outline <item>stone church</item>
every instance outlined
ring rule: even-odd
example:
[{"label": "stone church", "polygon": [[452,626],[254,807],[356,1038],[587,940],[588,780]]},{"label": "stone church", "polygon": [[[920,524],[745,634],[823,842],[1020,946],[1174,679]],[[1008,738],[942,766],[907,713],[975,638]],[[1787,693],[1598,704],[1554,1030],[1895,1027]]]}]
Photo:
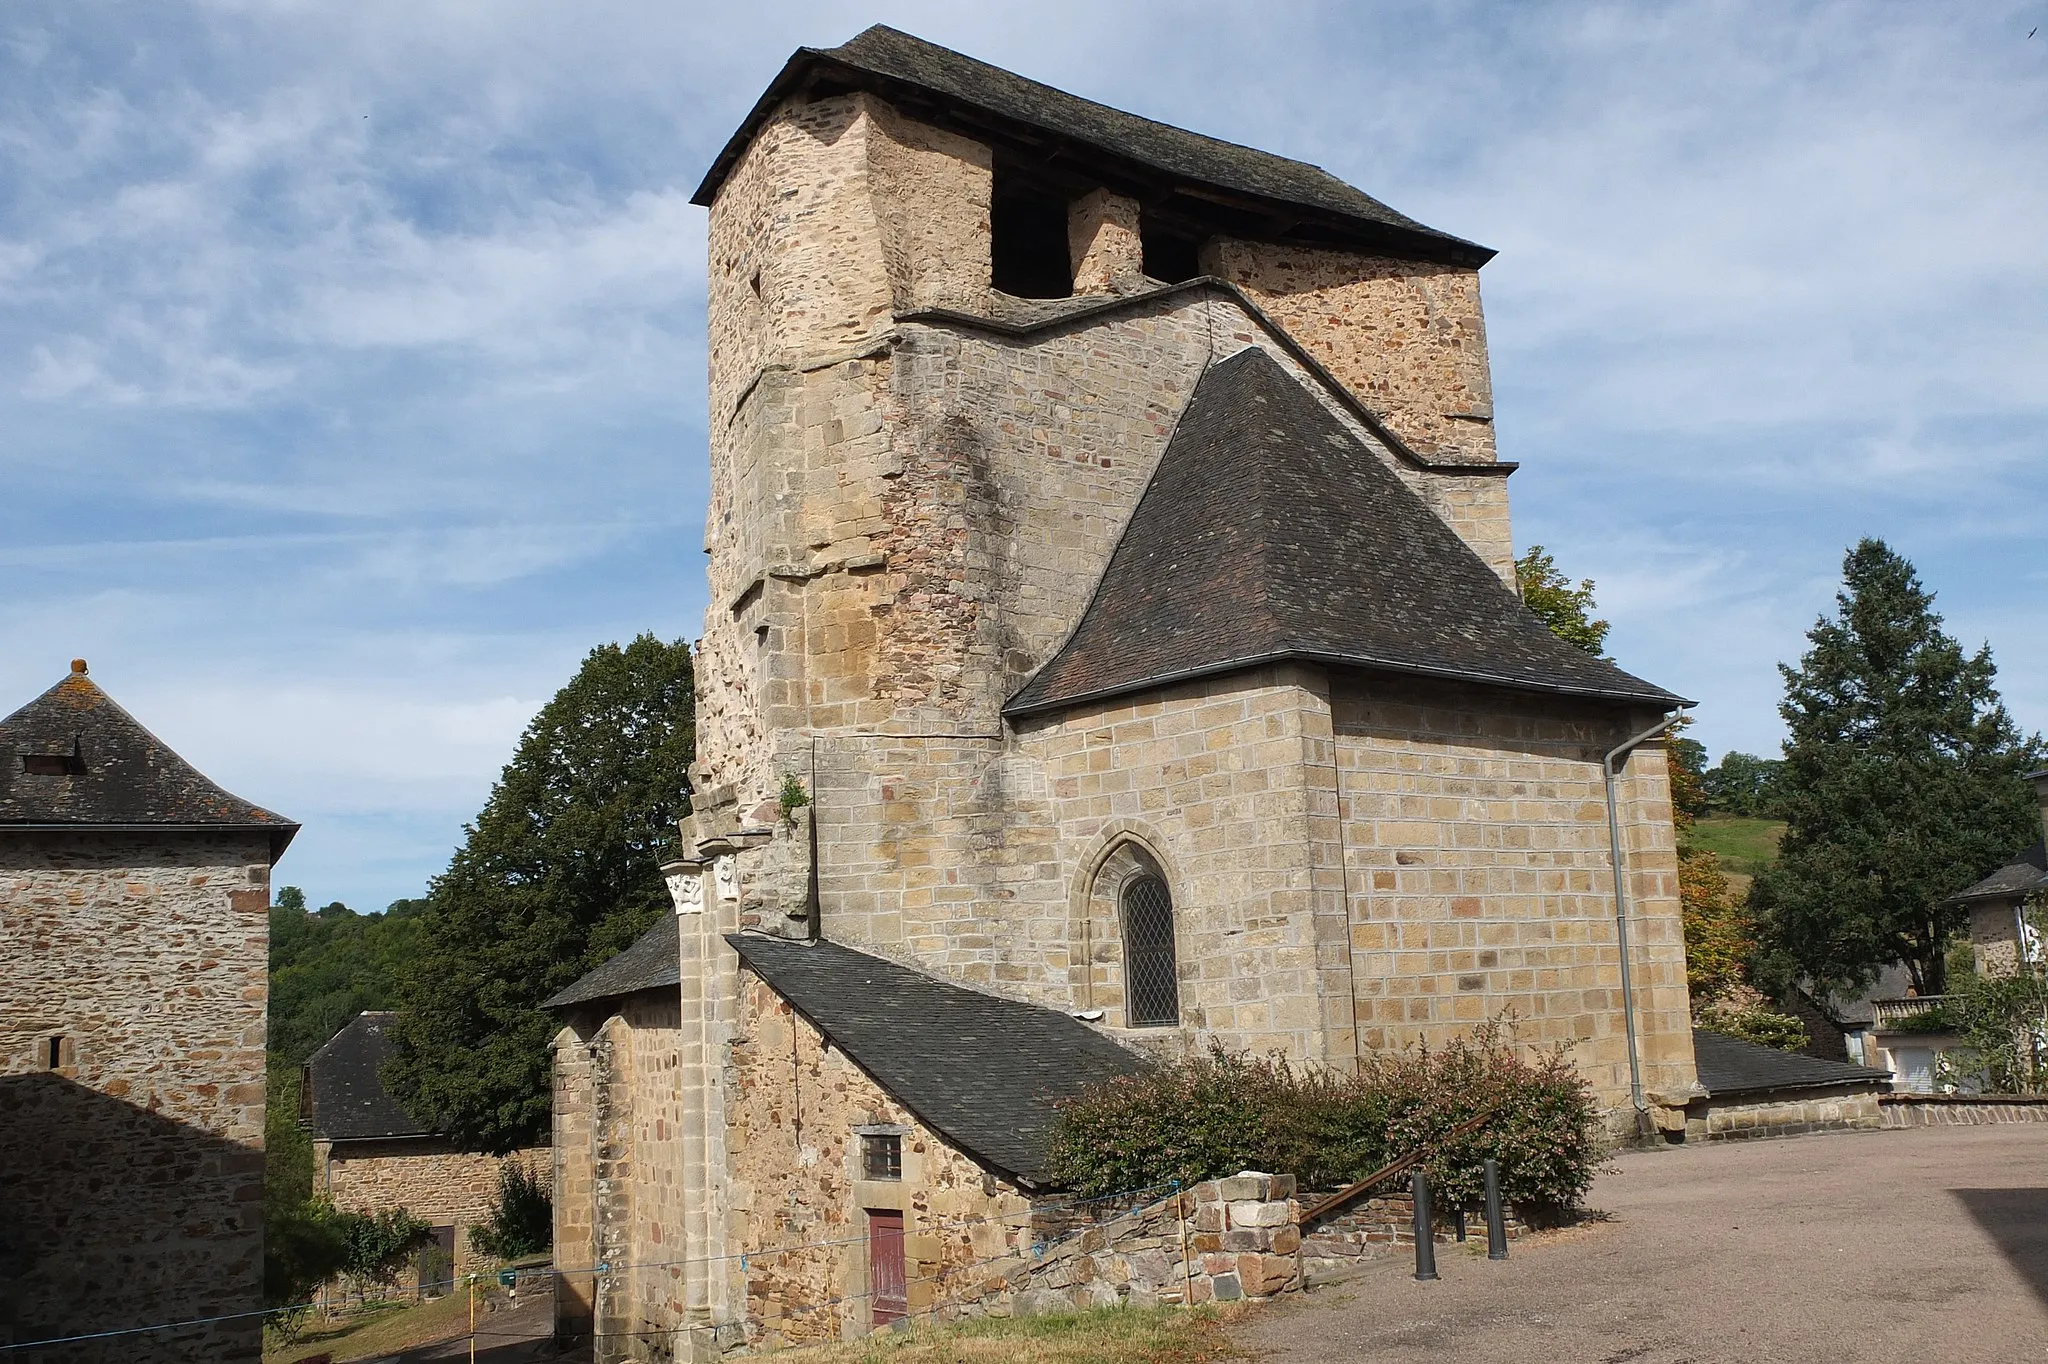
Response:
[{"label": "stone church", "polygon": [[101,1336],[6,1354],[8,1360],[250,1362],[261,1356],[266,1011],[269,875],[299,826],[217,787],[107,696],[77,660],[66,678],[0,722],[0,1246],[0,1348],[87,1334]]},{"label": "stone church", "polygon": [[556,1042],[557,1258],[564,1329],[595,1333],[601,1358],[649,1358],[857,1333],[952,1302],[1043,1237],[1050,1102],[1161,1056],[1218,1044],[1343,1069],[1365,1052],[1445,1039],[1505,1014],[1526,1044],[1565,1044],[1622,1131],[1677,1124],[1696,1087],[1661,724],[1685,701],[1555,638],[1516,598],[1505,463],[1497,457],[1478,273],[1491,251],[1412,220],[1316,167],[1119,112],[879,26],[840,47],[795,52],[721,152],[694,199],[709,210],[709,608],[697,652],[700,755],[683,860],[668,868],[678,914],[552,1002],[566,1024]]}]

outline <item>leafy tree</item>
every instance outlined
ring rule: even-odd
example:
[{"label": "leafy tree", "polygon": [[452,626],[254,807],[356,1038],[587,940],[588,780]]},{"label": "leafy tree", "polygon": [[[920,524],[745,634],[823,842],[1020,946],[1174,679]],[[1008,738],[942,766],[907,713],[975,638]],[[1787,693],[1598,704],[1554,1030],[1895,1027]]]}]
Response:
[{"label": "leafy tree", "polygon": [[1552,556],[1540,545],[1533,545],[1515,563],[1517,582],[1524,604],[1561,638],[1588,653],[1600,657],[1611,623],[1594,617],[1594,582],[1585,578],[1575,586],[1556,567]]},{"label": "leafy tree", "polygon": [[1729,814],[1755,818],[1775,818],[1779,809],[1778,784],[1782,777],[1784,762],[1731,750],[1704,774],[1705,793],[1711,809]]},{"label": "leafy tree", "polygon": [[1989,646],[1969,656],[1947,635],[1911,565],[1878,539],[1864,539],[1846,555],[1837,615],[1817,620],[1798,668],[1781,666],[1787,693],[1780,710],[1790,730],[1780,795],[1787,824],[1778,859],[1753,885],[1751,902],[1763,921],[1769,977],[1780,985],[1803,977],[1818,997],[1866,986],[1887,963],[1902,962],[1923,996],[1943,992],[1945,943],[1961,924],[1964,910],[1945,901],[2024,845],[2037,815],[2021,775],[2035,760],[2041,740],[2022,738],[1999,699]]},{"label": "leafy tree", "polygon": [[659,866],[673,850],[676,820],[688,812],[687,767],[695,752],[693,676],[688,646],[642,635],[626,646],[602,645],[533,721],[449,866],[433,883],[400,984],[400,1016],[391,1032],[398,1048],[385,1082],[411,1111],[467,1147],[504,1153],[544,1137],[550,1110],[548,1041],[556,1025],[536,1005],[632,941],[669,904]]},{"label": "leafy tree", "polygon": [[1954,1009],[1960,1045],[1944,1058],[1958,1079],[1985,1093],[2038,1095],[2048,1090],[2048,975],[2035,963],[2021,963],[2015,971],[1971,977],[1960,986]]},{"label": "leafy tree", "polygon": [[547,1189],[519,1160],[508,1160],[500,1167],[498,1201],[488,1221],[472,1229],[471,1244],[482,1253],[500,1260],[514,1260],[546,1249],[552,1244],[553,1216],[552,1200]]},{"label": "leafy tree", "polygon": [[286,886],[271,911],[269,1049],[279,1063],[297,1067],[361,1011],[391,1008],[396,1001],[398,969],[417,944],[423,900],[399,900],[382,914],[359,915],[337,900],[313,914],[304,910],[304,894],[299,888]]}]

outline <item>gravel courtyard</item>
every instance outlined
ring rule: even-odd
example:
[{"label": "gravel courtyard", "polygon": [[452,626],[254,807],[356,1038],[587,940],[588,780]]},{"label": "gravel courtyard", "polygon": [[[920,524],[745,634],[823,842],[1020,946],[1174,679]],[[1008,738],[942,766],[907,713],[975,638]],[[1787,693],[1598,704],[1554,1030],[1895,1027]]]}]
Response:
[{"label": "gravel courtyard", "polygon": [[1597,1183],[1589,1202],[1613,1220],[1517,1243],[1508,1263],[1491,1263],[1459,1246],[1440,1250],[1438,1283],[1413,1283],[1411,1259],[1380,1262],[1356,1278],[1256,1313],[1235,1335],[1252,1353],[1288,1364],[1355,1360],[1473,1364],[1720,1364],[1724,1361],[2048,1361],[2048,1124],[2017,1125],[1817,1136],[1754,1143],[1674,1148],[1624,1155]]}]

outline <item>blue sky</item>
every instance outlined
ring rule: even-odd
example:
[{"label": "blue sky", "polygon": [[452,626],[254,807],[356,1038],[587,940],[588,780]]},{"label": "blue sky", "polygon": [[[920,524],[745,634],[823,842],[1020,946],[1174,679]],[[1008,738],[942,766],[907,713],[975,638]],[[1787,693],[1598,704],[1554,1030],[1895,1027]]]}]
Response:
[{"label": "blue sky", "polygon": [[454,846],[527,721],[593,644],[645,631],[694,638],[703,612],[703,214],[686,201],[711,156],[793,46],[833,44],[880,20],[1117,106],[1321,164],[1415,217],[1501,250],[1482,276],[1518,548],[1543,542],[1571,574],[1595,577],[1623,665],[1702,701],[1695,733],[1715,752],[1776,746],[1777,661],[1795,659],[1855,537],[1882,534],[1917,564],[1957,636],[1993,645],[2008,703],[2027,728],[2048,728],[2048,435],[2048,32],[2048,2],[1932,4],[957,4],[311,3],[13,0],[0,23],[0,711],[31,698],[82,654],[113,695],[223,785],[305,822],[278,878],[365,909],[420,891]]}]

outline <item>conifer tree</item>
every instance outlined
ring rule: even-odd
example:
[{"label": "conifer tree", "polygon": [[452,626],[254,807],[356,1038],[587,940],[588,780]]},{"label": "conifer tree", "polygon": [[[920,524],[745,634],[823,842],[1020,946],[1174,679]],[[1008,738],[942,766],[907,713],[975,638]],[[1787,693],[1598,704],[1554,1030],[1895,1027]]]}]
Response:
[{"label": "conifer tree", "polygon": [[1787,826],[1776,863],[1756,880],[1751,895],[1764,935],[1764,967],[1774,984],[1805,980],[1817,996],[1864,987],[1887,964],[1902,963],[1922,995],[1944,991],[1944,945],[1962,923],[1962,910],[1945,901],[2023,847],[2036,814],[2022,774],[2039,753],[2040,739],[2023,739],[1999,699],[1989,645],[1968,656],[1947,633],[1912,565],[1879,540],[1866,538],[1847,554],[1837,614],[1817,620],[1798,668],[1780,665],[1787,689],[1780,711],[1790,731],[1777,795]]},{"label": "conifer tree", "polygon": [[536,1006],[629,943],[669,906],[659,866],[674,851],[676,820],[688,813],[687,767],[694,755],[694,687],[688,646],[642,635],[627,646],[600,646],[532,722],[449,866],[433,883],[419,927],[416,952],[401,974],[396,1058],[386,1069],[385,1079],[413,1115],[470,1148],[502,1153],[545,1138],[550,1112],[550,1039],[559,1024]]}]

